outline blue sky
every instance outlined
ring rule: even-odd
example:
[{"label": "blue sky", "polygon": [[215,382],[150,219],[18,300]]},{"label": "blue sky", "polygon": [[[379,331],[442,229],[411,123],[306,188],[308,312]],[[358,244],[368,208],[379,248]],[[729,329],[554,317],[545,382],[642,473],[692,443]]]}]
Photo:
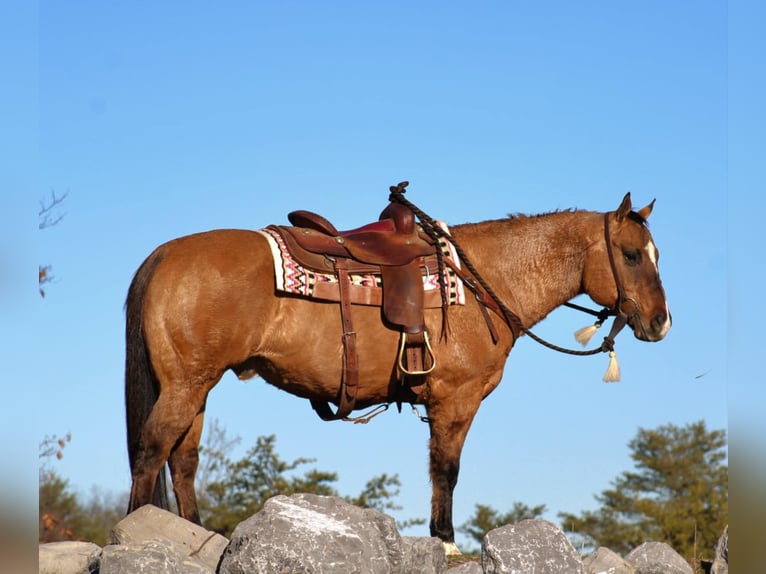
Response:
[{"label": "blue sky", "polygon": [[[0,334],[20,400],[8,423],[29,424],[28,405],[34,403],[33,446],[46,434],[73,434],[57,470],[87,497],[92,487],[115,493],[129,490],[123,411],[124,298],[134,270],[156,245],[185,234],[221,227],[255,228],[286,221],[286,212],[301,208],[321,212],[346,229],[375,218],[386,202],[388,185],[409,179],[409,198],[429,213],[452,224],[573,207],[604,211],[614,209],[629,190],[638,206],[658,199],[650,222],[675,325],[664,342],[647,345],[624,335],[617,342],[624,380],[613,386],[600,382],[607,360],[559,355],[525,339],[512,351],[501,386],[483,403],[466,443],[455,501],[455,525],[465,522],[478,502],[505,512],[516,501],[548,505],[549,515],[595,508],[594,496],[631,465],[627,444],[640,428],[705,420],[710,428],[727,427],[727,353],[734,340],[747,340],[751,325],[733,329],[729,313],[748,314],[734,299],[730,279],[751,273],[727,241],[750,240],[729,207],[749,211],[728,189],[731,183],[748,188],[750,116],[731,114],[732,84],[742,86],[742,104],[755,107],[748,72],[753,47],[731,40],[732,20],[748,28],[748,17],[722,2],[474,2],[371,3],[331,2],[130,3],[44,2],[25,12],[13,34],[37,34],[29,55],[11,62],[14,77],[30,83],[32,100],[1,96],[21,108],[7,120],[20,138],[2,145],[20,155],[7,177],[14,193],[4,244],[18,230],[29,249],[0,251],[14,270],[30,265],[19,254],[32,253],[39,263],[52,264],[56,280],[44,300],[36,300],[33,278],[12,292],[7,312],[17,330]],[[210,395],[207,412],[233,436],[243,437],[240,455],[261,435],[276,434],[278,452],[285,460],[315,456],[317,468],[339,472],[339,491],[356,495],[373,474],[398,473],[402,481],[400,518],[428,516],[427,427],[409,414],[390,412],[366,426],[321,422],[305,402],[256,380],[244,383],[227,374]],[[561,309],[536,329],[542,335],[566,345],[589,318]],[[67,195],[60,225],[36,233],[36,208],[52,192]],[[746,132],[731,149],[732,123]],[[732,52],[746,58],[732,67]]]}]

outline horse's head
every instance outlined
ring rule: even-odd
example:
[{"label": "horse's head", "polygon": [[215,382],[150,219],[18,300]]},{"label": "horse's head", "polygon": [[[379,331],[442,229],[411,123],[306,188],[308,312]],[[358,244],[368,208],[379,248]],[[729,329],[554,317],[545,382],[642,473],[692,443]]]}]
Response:
[{"label": "horse's head", "polygon": [[619,313],[624,313],[637,339],[645,341],[659,341],[666,335],[671,325],[671,318],[659,273],[658,264],[659,254],[646,223],[655,201],[637,211],[633,211],[629,192],[617,210],[604,215],[603,239],[595,242],[588,253],[583,281],[585,290],[594,301]]}]

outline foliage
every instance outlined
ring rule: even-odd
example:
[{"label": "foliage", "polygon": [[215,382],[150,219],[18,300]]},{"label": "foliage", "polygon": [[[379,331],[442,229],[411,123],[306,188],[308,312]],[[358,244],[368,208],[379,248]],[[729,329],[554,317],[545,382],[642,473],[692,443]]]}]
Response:
[{"label": "foliage", "polygon": [[[366,484],[364,489],[357,497],[344,497],[349,503],[360,507],[373,509],[379,512],[384,513],[391,511],[401,510],[401,506],[394,503],[393,499],[398,496],[401,483],[397,474],[390,476],[384,473],[370,479]],[[422,518],[413,518],[397,522],[397,526],[399,530],[419,525],[425,524],[426,520]]]},{"label": "foliage", "polygon": [[728,521],[728,469],[725,463],[726,432],[722,430],[708,431],[703,420],[683,427],[668,424],[653,430],[640,429],[636,437],[630,441],[631,457],[635,462],[635,471],[625,471],[613,481],[613,486],[595,497],[602,507],[595,511],[586,511],[578,516],[566,513],[559,514],[563,527],[575,533],[579,543],[592,549],[602,545],[622,554],[648,540],[664,541],[692,562],[703,556],[711,556],[716,542]]},{"label": "foliage", "polygon": [[480,504],[476,504],[474,514],[464,523],[457,530],[479,544],[481,544],[485,535],[491,530],[507,524],[514,524],[526,519],[539,518],[546,510],[545,504],[530,507],[520,502],[514,502],[512,509],[505,513],[500,513],[494,509],[486,505]]},{"label": "foliage", "polygon": [[71,435],[67,434],[63,439],[53,436],[47,436],[39,443],[39,456],[41,463],[39,474],[39,525],[38,538],[41,543],[65,540],[89,540],[103,547],[107,542],[108,534],[113,526],[123,517],[127,502],[94,492],[88,503],[82,504],[77,494],[71,489],[68,481],[59,476],[52,466],[52,461],[63,459],[65,446],[71,441]]},{"label": "foliage", "polygon": [[[315,460],[301,457],[291,462],[283,461],[276,452],[276,439],[275,435],[259,437],[243,458],[232,462],[227,455],[240,439],[229,439],[216,420],[211,420],[209,428],[207,444],[202,447],[197,484],[200,513],[205,528],[230,536],[237,524],[259,511],[268,499],[279,494],[288,495],[300,492],[339,496],[333,484],[338,480],[337,473],[311,469],[300,474],[299,470]],[[66,540],[88,540],[104,546],[113,526],[123,518],[127,507],[127,494],[117,497],[94,491],[87,503],[82,503],[67,481],[59,476],[52,467],[51,461],[62,459],[64,446],[72,439],[69,435],[63,439],[50,435],[39,444],[41,464],[40,471],[39,542]],[[369,479],[360,495],[344,497],[351,504],[384,512],[401,509],[394,502],[401,485],[397,475],[382,474]],[[424,519],[412,519],[399,523],[400,528],[425,523]]]},{"label": "foliage", "polygon": [[77,532],[83,527],[84,517],[75,494],[69,490],[68,482],[52,472],[41,477],[39,492],[39,542],[48,542],[62,540],[72,540],[77,538]]},{"label": "foliage", "polygon": [[[276,452],[276,436],[260,436],[243,458],[237,461],[228,460],[228,450],[237,442],[227,440],[224,432],[215,422],[211,427],[212,445],[201,450],[201,468],[205,469],[198,481],[199,504],[202,521],[206,528],[229,536],[237,524],[261,510],[268,499],[278,494],[289,495],[297,493],[308,493],[339,496],[333,485],[338,479],[337,473],[310,469],[300,474],[296,472],[306,465],[314,463],[314,459],[301,457],[291,462],[283,461]],[[400,483],[397,475],[390,476],[383,474],[370,479],[357,497],[345,497],[351,504],[374,509],[382,512],[399,509],[392,500],[399,492]],[[411,520],[401,524],[399,528],[425,522],[424,520]]]}]

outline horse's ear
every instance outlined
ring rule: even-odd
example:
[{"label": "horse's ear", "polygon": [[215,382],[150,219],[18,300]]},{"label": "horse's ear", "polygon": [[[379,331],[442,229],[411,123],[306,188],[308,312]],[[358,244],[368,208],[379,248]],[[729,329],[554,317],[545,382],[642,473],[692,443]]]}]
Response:
[{"label": "horse's ear", "polygon": [[637,212],[640,217],[646,221],[649,217],[653,209],[656,199],[653,199],[648,205],[641,209]]},{"label": "horse's ear", "polygon": [[617,220],[622,221],[630,213],[632,209],[632,205],[629,191],[624,197],[621,204],[618,208],[616,212]]}]

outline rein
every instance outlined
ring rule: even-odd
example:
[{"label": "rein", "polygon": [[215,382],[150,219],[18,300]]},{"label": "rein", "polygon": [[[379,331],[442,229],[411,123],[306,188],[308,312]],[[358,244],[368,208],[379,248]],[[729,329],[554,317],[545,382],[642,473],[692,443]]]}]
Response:
[{"label": "rein", "polygon": [[[474,277],[475,282],[466,276],[448,261],[439,260],[439,278],[441,287],[442,301],[446,300],[446,288],[443,265],[447,264],[460,275],[466,285],[471,289],[484,310],[484,306],[489,307],[500,315],[511,330],[516,340],[522,331],[535,341],[548,348],[563,353],[578,356],[589,356],[604,352],[610,352],[610,366],[604,381],[619,380],[619,374],[614,353],[615,338],[627,323],[628,317],[621,308],[626,300],[636,301],[626,298],[615,262],[611,241],[609,219],[610,212],[604,213],[604,233],[609,261],[617,289],[617,300],[614,308],[605,308],[600,311],[596,311],[568,302],[563,304],[568,307],[597,316],[597,326],[613,315],[615,319],[609,333],[604,339],[600,346],[589,350],[578,350],[562,347],[549,342],[533,333],[530,329],[524,326],[520,318],[507,307],[486,282],[467,256],[461,246],[430,217],[404,197],[408,182],[402,182],[395,186],[391,186],[389,201],[395,201],[404,205],[413,211],[418,218],[425,233],[437,243],[441,237],[453,245],[461,261]],[[493,340],[496,340],[496,334],[488,319]]]}]

